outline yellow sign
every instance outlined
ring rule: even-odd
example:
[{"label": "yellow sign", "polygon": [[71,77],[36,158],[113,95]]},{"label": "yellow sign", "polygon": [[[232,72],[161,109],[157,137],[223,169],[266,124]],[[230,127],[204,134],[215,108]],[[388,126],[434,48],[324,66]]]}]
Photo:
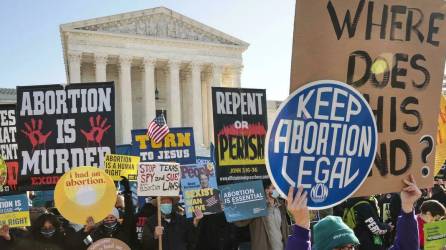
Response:
[{"label": "yellow sign", "polygon": [[438,126],[436,142],[436,149],[434,175],[438,174],[440,170],[446,159],[446,100],[445,96],[442,96],[440,102],[440,111],[438,119]]},{"label": "yellow sign", "polygon": [[85,224],[87,217],[92,216],[95,222],[98,222],[102,220],[109,214],[110,214],[115,204],[116,198],[116,189],[112,179],[104,170],[93,167],[83,166],[85,167],[76,167],[65,173],[57,182],[54,194],[56,207],[65,218],[71,222],[79,224]]},{"label": "yellow sign", "polygon": [[26,194],[21,194],[17,195],[0,196],[0,227],[5,224],[12,228],[17,227],[21,227],[30,226],[30,217],[28,204],[28,200]]},{"label": "yellow sign", "polygon": [[126,177],[131,181],[136,181],[137,177],[138,163],[139,165],[140,157],[138,156],[133,156],[113,154],[107,154],[105,157],[105,172],[112,177],[113,181],[120,181],[122,176]]}]

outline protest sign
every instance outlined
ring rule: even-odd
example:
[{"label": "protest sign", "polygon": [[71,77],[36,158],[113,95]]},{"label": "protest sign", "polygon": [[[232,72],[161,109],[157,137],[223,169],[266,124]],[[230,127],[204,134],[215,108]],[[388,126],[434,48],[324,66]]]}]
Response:
[{"label": "protest sign", "polygon": [[104,238],[95,242],[91,245],[89,246],[87,250],[130,250],[130,247],[122,241],[118,239],[114,238]]},{"label": "protest sign", "polygon": [[351,86],[337,81],[324,80],[310,83],[293,92],[280,106],[270,131],[268,131],[266,148],[267,156],[267,167],[272,181],[282,197],[286,197],[290,186],[296,187],[302,185],[308,193],[308,208],[313,209],[322,209],[331,207],[342,202],[354,193],[366,179],[372,167],[375,156],[377,144],[377,131],[373,113],[363,96]]},{"label": "protest sign", "polygon": [[440,112],[438,118],[438,125],[436,141],[435,156],[435,166],[434,175],[437,175],[446,161],[446,100],[445,96],[442,96],[440,100]]},{"label": "protest sign", "polygon": [[113,181],[120,181],[122,176],[126,177],[130,181],[136,181],[138,166],[140,157],[136,156],[120,155],[116,154],[107,154],[105,157],[105,172],[112,177]]},{"label": "protest sign", "polygon": [[220,192],[217,188],[215,169],[213,163],[209,161],[203,161],[204,164],[181,165],[181,186],[184,197],[184,201],[186,209],[186,214],[187,218],[191,218],[195,209],[200,209],[205,215],[208,214],[217,213],[222,211],[219,195]]},{"label": "protest sign", "polygon": [[268,177],[265,165],[265,154],[264,149],[267,126],[267,118],[266,95],[265,90],[256,89],[226,88],[212,87],[212,94],[213,116],[215,149],[215,157],[217,173],[217,181],[219,184],[226,184],[238,181],[261,179],[267,179]]},{"label": "protest sign", "polygon": [[443,250],[446,245],[446,221],[442,220],[442,221],[433,222],[424,224],[424,250]]},{"label": "protest sign", "polygon": [[262,181],[258,180],[259,181],[253,181],[219,186],[221,194],[221,199],[224,203],[224,211],[227,222],[231,222],[249,219],[263,216],[267,216],[267,207],[265,194],[263,186]]},{"label": "protest sign", "polygon": [[26,194],[16,194],[18,195],[0,196],[0,227],[5,224],[12,228],[17,227],[25,227],[31,225],[29,212],[28,201]]},{"label": "protest sign", "polygon": [[0,107],[0,195],[17,191],[17,187],[18,163],[18,147],[16,139],[16,129],[15,104],[2,104]]},{"label": "protest sign", "polygon": [[112,178],[101,169],[87,166],[73,168],[62,176],[57,183],[54,194],[55,202],[56,207],[62,215],[64,217],[71,222],[79,224],[85,224],[87,217],[92,216],[95,222],[103,220],[113,210],[116,200],[116,190]]},{"label": "protest sign", "polygon": [[138,169],[138,187],[137,192],[138,196],[179,196],[181,172],[179,164],[175,163],[156,162],[150,163],[144,163],[140,162]]},{"label": "protest sign", "polygon": [[185,127],[183,128],[169,128],[170,131],[160,143],[156,143],[153,141],[146,135],[147,129],[132,130],[132,140],[133,154],[141,156],[141,162],[176,162],[182,164],[194,164],[196,160],[193,130],[192,128]]},{"label": "protest sign", "polygon": [[399,192],[403,186],[402,180],[412,173],[420,187],[432,186],[434,171],[434,142],[437,126],[438,104],[443,80],[445,55],[446,33],[445,2],[441,0],[410,1],[406,0],[387,1],[383,0],[368,1],[364,0],[352,1],[337,0],[321,1],[296,0],[296,5],[290,90],[291,92],[310,82],[326,79],[332,79],[347,83],[361,92],[369,103],[375,115],[379,137],[376,160],[369,177],[355,195],[362,196],[379,193]]},{"label": "protest sign", "polygon": [[28,86],[17,86],[17,130],[19,131],[17,135],[20,158],[18,183],[21,190],[39,190],[52,189],[62,175],[73,167],[86,165],[102,168],[106,153],[113,153],[115,149],[114,101],[114,89],[113,83],[97,83],[62,85]]}]

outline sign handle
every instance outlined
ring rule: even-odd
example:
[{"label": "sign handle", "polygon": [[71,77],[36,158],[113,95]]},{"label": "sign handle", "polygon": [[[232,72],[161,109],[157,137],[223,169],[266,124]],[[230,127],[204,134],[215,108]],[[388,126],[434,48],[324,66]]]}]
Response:
[{"label": "sign handle", "polygon": [[[161,212],[160,208],[161,202],[161,198],[159,195],[157,198],[157,214],[158,226],[162,226],[161,221]],[[162,237],[163,239],[162,235],[158,240],[159,244],[158,243],[159,247],[159,250],[162,250]]]}]

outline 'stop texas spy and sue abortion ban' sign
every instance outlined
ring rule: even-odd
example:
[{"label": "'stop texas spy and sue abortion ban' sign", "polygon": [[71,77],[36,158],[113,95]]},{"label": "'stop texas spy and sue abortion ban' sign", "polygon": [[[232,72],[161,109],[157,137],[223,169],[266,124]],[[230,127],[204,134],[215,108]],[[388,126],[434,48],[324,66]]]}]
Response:
[{"label": "'stop texas spy and sue abortion ban' sign", "polygon": [[374,161],[377,144],[377,133],[375,121],[372,111],[360,93],[348,85],[337,81],[318,81],[303,86],[290,95],[279,108],[278,113],[267,136],[267,167],[273,182],[283,197],[287,194],[290,186],[302,185],[309,193],[308,206],[314,209],[320,209],[330,207],[338,204],[353,194],[361,185],[368,175]]}]

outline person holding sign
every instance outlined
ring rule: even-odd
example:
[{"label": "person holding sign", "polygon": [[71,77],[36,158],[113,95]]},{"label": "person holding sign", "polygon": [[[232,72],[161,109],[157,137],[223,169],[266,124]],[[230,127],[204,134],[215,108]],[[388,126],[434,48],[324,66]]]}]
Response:
[{"label": "person holding sign", "polygon": [[258,217],[253,219],[235,222],[236,226],[242,227],[249,225],[251,240],[251,245],[252,249],[261,250],[280,250],[284,249],[289,233],[288,226],[288,222],[285,204],[280,200],[278,198],[279,194],[272,184],[270,180],[264,180],[263,183],[267,200],[267,211],[268,215],[263,217]]},{"label": "person holding sign", "polygon": [[179,250],[194,249],[196,245],[199,231],[198,227],[200,221],[203,217],[202,211],[198,210],[195,211],[195,216],[192,223],[179,214],[177,210],[177,197],[162,197],[160,202],[161,218],[162,227],[158,225],[158,219],[157,215],[150,217],[143,230],[143,249],[146,250],[158,249],[159,239],[162,238],[162,242],[163,250]]},{"label": "person holding sign", "polygon": [[97,227],[95,227],[95,223],[92,217],[87,218],[85,227],[80,232],[83,243],[87,246],[91,245],[94,242],[104,238],[114,238],[118,239],[131,246],[136,240],[132,238],[134,235],[133,203],[132,202],[131,192],[128,179],[122,176],[121,184],[124,188],[124,195],[125,211],[123,221],[121,224],[119,221],[120,217],[118,209],[114,208],[106,218],[102,220],[101,224]]},{"label": "person holding sign", "polygon": [[[307,193],[303,191],[303,187],[301,185],[296,194],[294,188],[290,187],[287,200],[287,207],[289,211],[295,219],[295,225],[293,225],[293,233],[288,239],[286,250],[347,250],[362,249],[358,246],[359,242],[353,232],[348,226],[344,224],[341,218],[334,216],[329,216],[323,219],[314,226],[313,234],[314,236],[314,245],[311,249],[310,236],[310,218],[307,203]],[[402,211],[397,223],[397,234],[394,246],[389,249],[394,250],[419,250],[418,228],[414,213],[414,205],[421,196],[421,192],[411,174],[409,178],[404,180],[405,187],[401,190]]]}]

